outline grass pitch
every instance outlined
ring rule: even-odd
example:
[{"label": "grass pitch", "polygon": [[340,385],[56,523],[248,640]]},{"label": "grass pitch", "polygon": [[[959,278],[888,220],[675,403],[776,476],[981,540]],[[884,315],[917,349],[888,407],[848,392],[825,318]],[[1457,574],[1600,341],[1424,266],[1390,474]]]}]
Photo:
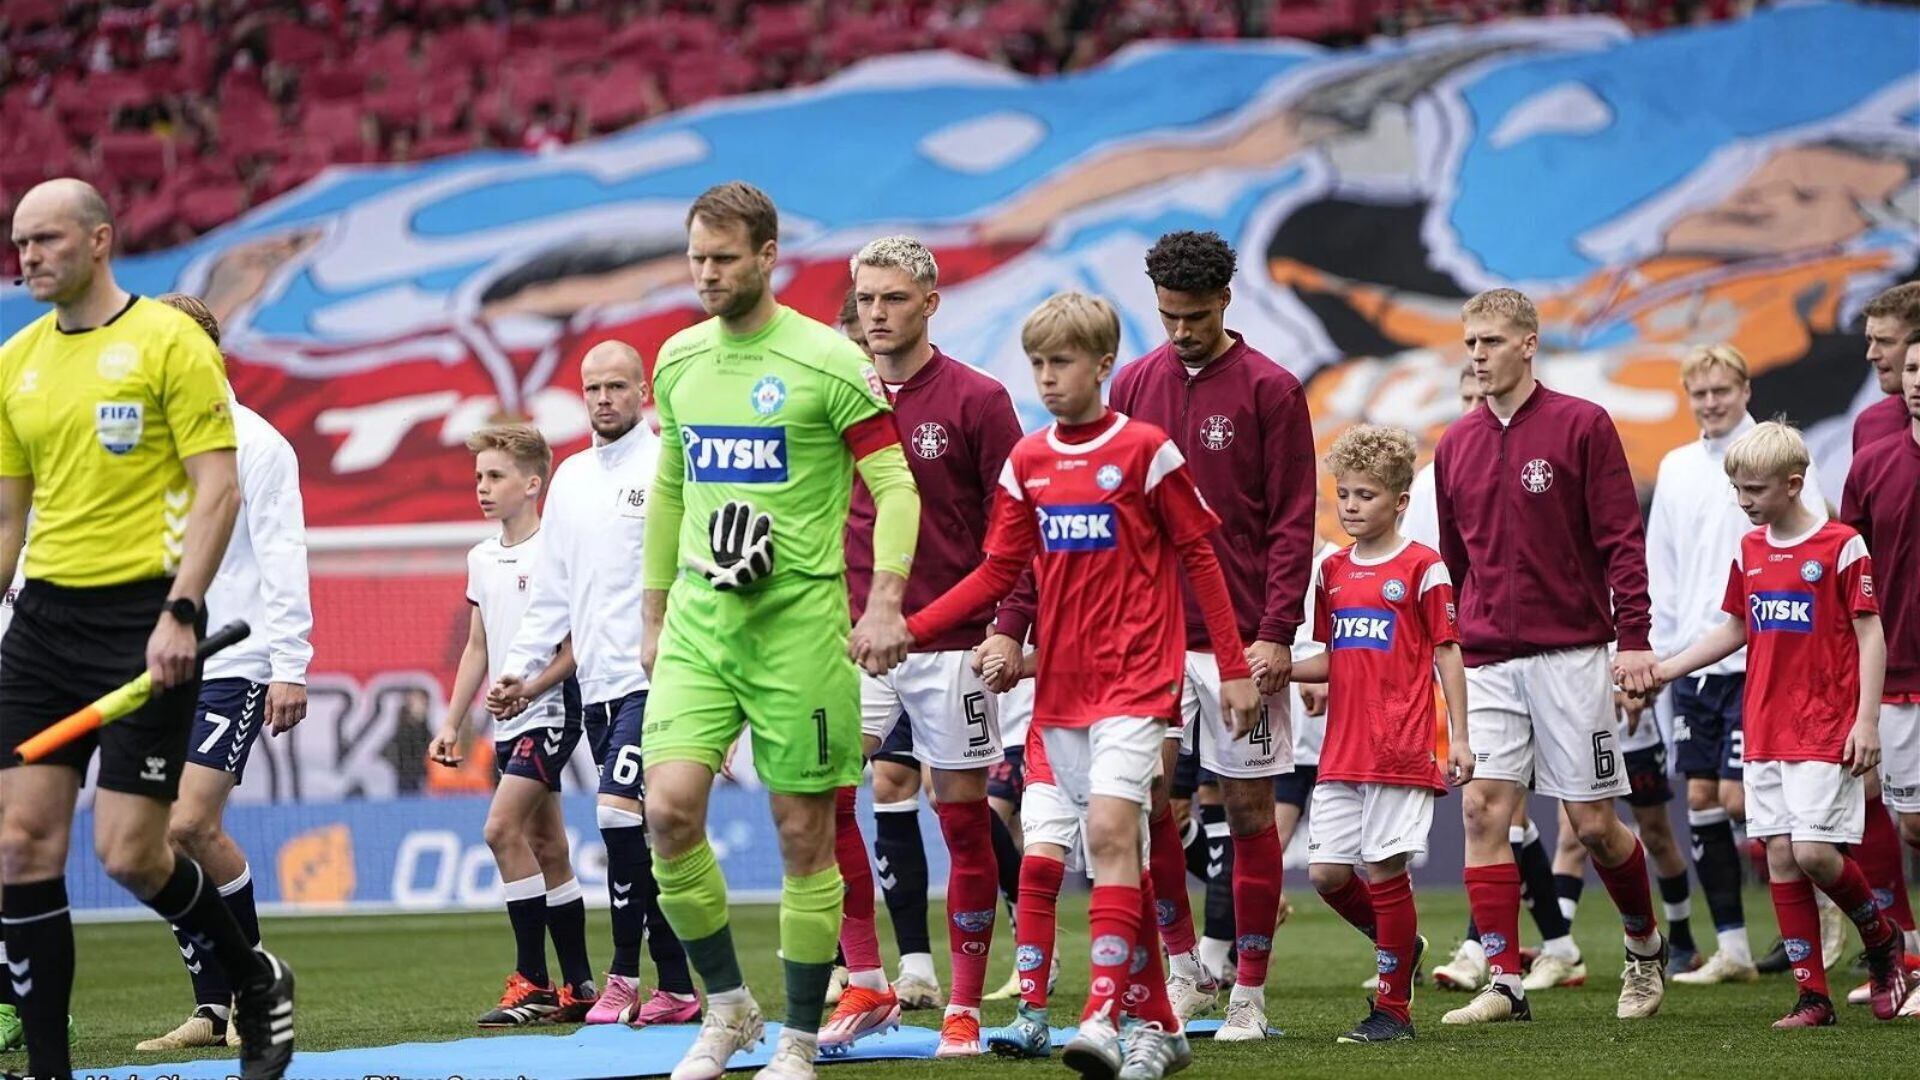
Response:
[{"label": "grass pitch", "polygon": [[[1415,998],[1418,1041],[1377,1047],[1335,1045],[1333,1039],[1363,1015],[1373,950],[1305,888],[1295,888],[1293,917],[1278,931],[1268,997],[1270,1019],[1286,1036],[1258,1044],[1220,1045],[1197,1039],[1193,1077],[1540,1077],[1555,1080],[1616,1080],[1626,1076],[1839,1078],[1920,1076],[1920,1022],[1877,1023],[1864,1008],[1843,1006],[1840,1027],[1782,1034],[1767,1027],[1796,997],[1788,976],[1764,977],[1756,986],[1672,987],[1658,1017],[1629,1025],[1613,1019],[1621,952],[1618,924],[1604,895],[1595,890],[1582,907],[1576,933],[1592,973],[1586,987],[1533,994],[1535,1023],[1461,1029],[1441,1027],[1438,1016],[1465,999],[1424,986]],[[503,913],[267,920],[265,940],[295,966],[300,979],[299,1045],[309,1051],[464,1038],[480,1033],[471,1022],[495,1000],[511,963],[512,943]],[[178,1060],[182,1055],[135,1055],[133,1044],[174,1027],[191,1009],[191,993],[169,930],[155,921],[80,927],[76,1064],[82,1068]],[[1066,1075],[1056,1058],[1050,1063],[900,1061],[828,1067],[823,1075],[841,1080]],[[733,927],[749,982],[771,1020],[782,1013],[774,908],[736,908]],[[1062,897],[1061,932],[1064,970],[1053,1008],[1056,1026],[1075,1018],[1086,986],[1085,896]],[[1464,894],[1437,890],[1419,895],[1422,929],[1433,943],[1427,967],[1446,958],[1466,919]],[[1746,899],[1756,953],[1775,933],[1766,894],[1752,890]],[[1012,951],[1003,921],[989,976],[990,988],[1006,977]],[[595,963],[603,968],[610,948],[604,912],[588,924]],[[1012,1005],[998,1002],[984,1010],[987,1026],[1010,1018]],[[1843,968],[1832,973],[1836,1000],[1858,980]],[[909,1013],[905,1022],[937,1028],[938,1012]],[[1696,913],[1695,936],[1711,942],[1712,927]],[[24,1068],[24,1054],[0,1058],[7,1067]],[[890,929],[881,932],[892,965]]]}]

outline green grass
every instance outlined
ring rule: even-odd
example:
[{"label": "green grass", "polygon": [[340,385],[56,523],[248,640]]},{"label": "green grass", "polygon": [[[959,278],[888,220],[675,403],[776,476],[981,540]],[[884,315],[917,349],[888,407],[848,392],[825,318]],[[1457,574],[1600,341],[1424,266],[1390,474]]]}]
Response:
[{"label": "green grass", "polygon": [[[1520,1073],[1559,1080],[1647,1075],[1702,1077],[1914,1076],[1920,1067],[1920,1023],[1877,1024],[1863,1008],[1845,1007],[1837,1029],[1788,1034],[1767,1029],[1795,996],[1785,975],[1751,986],[1672,989],[1657,1019],[1627,1025],[1613,1019],[1620,955],[1618,928],[1603,894],[1588,898],[1576,931],[1594,974],[1587,987],[1534,994],[1534,1024],[1464,1029],[1443,1028],[1437,1018],[1462,998],[1423,988],[1415,1001],[1419,1041],[1382,1047],[1337,1046],[1332,1040],[1365,1012],[1360,982],[1370,973],[1372,950],[1305,889],[1291,893],[1296,913],[1278,933],[1268,1000],[1270,1018],[1287,1035],[1261,1044],[1219,1045],[1198,1041],[1193,1076],[1289,1076],[1482,1076]],[[300,980],[299,1045],[312,1050],[463,1038],[478,1034],[470,1022],[496,998],[512,954],[504,914],[268,920],[267,941],[296,967]],[[80,972],[74,1001],[79,1033],[75,1062],[90,1066],[144,1064],[180,1055],[140,1056],[130,1050],[136,1041],[170,1029],[191,1007],[191,995],[171,935],[157,922],[83,926],[79,932]],[[734,929],[748,977],[770,1019],[782,1009],[773,908],[744,907],[735,912]],[[897,1062],[833,1067],[828,1075],[844,1079],[1061,1074],[1058,1065],[1015,1065],[989,1058],[974,1062]],[[1068,896],[1060,919],[1065,967],[1056,1000],[1056,1024],[1076,1015],[1085,987],[1085,897]],[[1423,927],[1438,954],[1447,952],[1465,919],[1463,894],[1435,891],[1419,897]],[[1764,893],[1748,896],[1755,948],[1764,948],[1774,933]],[[604,964],[609,945],[602,914],[589,924],[596,962]],[[992,986],[1005,977],[1011,953],[1003,931],[989,975]],[[1004,1022],[1012,1008],[1002,1004],[986,1009],[986,1024]],[[1854,976],[1835,971],[1836,997],[1852,985]],[[908,1021],[935,1027],[938,1013],[911,1014]],[[1708,939],[1712,929],[1696,914],[1695,930]],[[22,1068],[24,1055],[7,1055],[4,1064]]]}]

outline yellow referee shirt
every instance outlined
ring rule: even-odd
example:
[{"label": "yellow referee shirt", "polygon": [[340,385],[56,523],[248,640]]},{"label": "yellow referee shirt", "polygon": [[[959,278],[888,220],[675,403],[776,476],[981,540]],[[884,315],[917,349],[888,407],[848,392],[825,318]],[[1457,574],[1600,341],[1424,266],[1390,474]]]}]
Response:
[{"label": "yellow referee shirt", "polygon": [[69,333],[59,329],[53,311],[19,331],[0,351],[0,476],[33,478],[33,518],[25,561],[26,578],[71,587],[94,587],[172,576],[179,566],[193,490],[181,460],[198,454],[237,447],[223,360],[210,339],[187,315],[155,301],[138,297],[102,327]]}]

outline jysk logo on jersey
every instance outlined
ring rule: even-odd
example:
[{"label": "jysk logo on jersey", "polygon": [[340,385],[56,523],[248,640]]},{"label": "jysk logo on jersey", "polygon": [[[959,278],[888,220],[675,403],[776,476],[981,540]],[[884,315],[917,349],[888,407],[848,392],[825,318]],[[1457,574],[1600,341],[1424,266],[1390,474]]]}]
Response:
[{"label": "jysk logo on jersey", "polygon": [[782,483],[788,480],[787,437],[785,427],[752,427],[688,424],[681,427],[688,479],[695,482],[710,483],[762,484]]},{"label": "jysk logo on jersey", "polygon": [[1364,608],[1349,608],[1335,611],[1333,615],[1332,644],[1333,649],[1361,648],[1383,651],[1391,650],[1397,623],[1397,614],[1392,610]]},{"label": "jysk logo on jersey", "polygon": [[1812,633],[1815,596],[1809,592],[1787,591],[1754,592],[1750,597],[1750,629],[1754,631],[1780,631],[1798,633]]},{"label": "jysk logo on jersey", "polygon": [[1113,507],[1103,504],[1062,506],[1035,507],[1044,550],[1051,552],[1072,552],[1110,550],[1117,546],[1116,523]]}]

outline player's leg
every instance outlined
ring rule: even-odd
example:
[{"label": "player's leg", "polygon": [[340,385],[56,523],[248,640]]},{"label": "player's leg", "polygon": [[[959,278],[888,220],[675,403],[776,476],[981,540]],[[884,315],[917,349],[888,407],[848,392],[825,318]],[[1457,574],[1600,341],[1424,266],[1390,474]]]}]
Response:
[{"label": "player's leg", "polygon": [[1232,839],[1233,863],[1231,878],[1237,954],[1236,975],[1228,1006],[1228,1026],[1234,1026],[1235,1015],[1265,1031],[1264,990],[1275,928],[1285,917],[1282,877],[1283,851],[1274,816],[1273,776],[1292,771],[1293,733],[1287,699],[1279,694],[1262,701],[1258,723],[1246,737],[1235,739],[1217,703],[1218,669],[1208,656],[1202,673],[1209,681],[1203,699],[1199,748],[1203,767],[1219,778]]},{"label": "player's leg", "polygon": [[[1154,881],[1157,932],[1171,956],[1168,993],[1182,1021],[1211,1011],[1217,1000],[1217,986],[1200,963],[1187,884],[1187,849],[1171,806],[1174,797],[1193,797],[1199,755],[1195,743],[1208,689],[1196,675],[1196,662],[1204,657],[1190,651],[1182,691],[1182,726],[1168,729],[1159,752],[1159,768],[1153,784],[1149,814],[1149,869]],[[1175,790],[1176,779],[1185,781]]]},{"label": "player's leg", "polygon": [[1692,934],[1690,888],[1686,861],[1674,835],[1668,809],[1673,797],[1667,771],[1664,741],[1624,753],[1631,788],[1627,801],[1656,878],[1670,945],[1667,977],[1699,968],[1701,959]]},{"label": "player's leg", "polygon": [[1841,765],[1821,762],[1790,762],[1781,764],[1781,790],[1792,823],[1792,856],[1799,869],[1855,925],[1865,949],[1870,973],[1868,998],[1877,1019],[1894,1019],[1906,997],[1908,981],[1899,930],[1875,901],[1872,889],[1856,860],[1842,853],[1838,845],[1855,843],[1864,829],[1864,783]]},{"label": "player's leg", "polygon": [[544,891],[546,925],[561,971],[558,989],[559,1006],[552,1018],[557,1022],[582,1022],[597,1000],[586,936],[583,892],[574,873],[562,806],[557,791],[550,790],[528,825],[528,841],[540,869]]},{"label": "player's leg", "polygon": [[1363,864],[1361,855],[1364,800],[1361,785],[1336,780],[1315,785],[1309,829],[1309,879],[1323,901],[1372,943],[1377,939],[1377,920],[1370,891],[1360,871]]},{"label": "player's leg", "polygon": [[645,738],[647,746],[645,816],[663,915],[681,942],[706,991],[706,1010],[699,1036],[672,1072],[672,1080],[719,1080],[733,1054],[760,1042],[765,1027],[760,1011],[745,985],[731,933],[726,883],[706,834],[710,791],[724,757],[740,733],[744,718],[737,692],[718,674],[710,658],[731,655],[736,645],[715,632],[717,627],[738,628],[740,621],[719,594],[682,583],[670,592],[668,611],[651,682]]},{"label": "player's leg", "polygon": [[1521,786],[1532,776],[1535,764],[1533,727],[1526,711],[1520,660],[1468,668],[1469,738],[1479,760],[1474,778],[1461,790],[1461,810],[1465,835],[1465,880],[1471,915],[1480,947],[1467,956],[1456,954],[1455,963],[1435,969],[1435,981],[1443,987],[1455,981],[1450,974],[1462,961],[1483,960],[1488,984],[1472,1002],[1443,1016],[1443,1024],[1466,1024],[1531,1019],[1521,982],[1518,933],[1521,898],[1520,877],[1509,838],[1511,823],[1526,794]]},{"label": "player's leg", "polygon": [[[27,1048],[27,1072],[31,1075],[67,1075],[69,1009],[75,962],[75,947],[64,873],[73,812],[82,776],[78,768],[65,765],[31,765],[0,771],[0,871],[5,875],[3,923],[15,998]],[[91,740],[84,740],[86,753],[91,756]],[[9,730],[9,745],[19,741]]]},{"label": "player's leg", "polygon": [[1584,885],[1588,854],[1580,842],[1563,809],[1556,810],[1558,825],[1550,858],[1537,825],[1526,818],[1524,797],[1509,835],[1521,876],[1523,897],[1543,938],[1541,947],[1522,980],[1523,989],[1530,992],[1558,987],[1584,986],[1588,973],[1571,931]]},{"label": "player's leg", "polygon": [[1617,1014],[1623,1020],[1654,1015],[1664,997],[1667,947],[1655,914],[1644,846],[1619,818],[1613,799],[1630,795],[1631,787],[1620,751],[1609,658],[1604,646],[1562,650],[1525,658],[1529,676],[1524,689],[1538,744],[1536,790],[1563,803],[1572,826],[1621,917],[1627,956]]},{"label": "player's leg", "polygon": [[919,758],[929,765],[936,809],[950,858],[947,897],[952,993],[942,1024],[942,1038],[936,1057],[975,1056],[980,1052],[979,1012],[997,907],[999,869],[993,841],[993,813],[988,802],[989,770],[1004,760],[996,701],[972,671],[967,651],[912,655],[897,671]]},{"label": "player's leg", "polygon": [[477,1021],[481,1027],[510,1027],[534,1023],[555,1014],[560,1004],[548,972],[546,949],[547,913],[545,874],[530,842],[530,825],[552,794],[544,781],[520,771],[534,756],[533,746],[544,732],[528,732],[500,746],[509,753],[492,800],[483,834],[497,864],[515,947],[515,963],[500,1003]]},{"label": "player's leg", "polygon": [[1706,676],[1679,680],[1667,692],[1674,719],[1676,770],[1686,778],[1688,822],[1694,867],[1716,934],[1718,949],[1698,971],[1675,974],[1675,982],[1700,985],[1757,979],[1746,930],[1739,848],[1735,838],[1733,805],[1741,800],[1725,798],[1738,795],[1741,764],[1737,744],[1740,728],[1740,698],[1744,680],[1738,676]]},{"label": "player's leg", "polygon": [[937,1008],[944,999],[932,958],[929,928],[929,873],[920,817],[921,771],[914,755],[911,723],[895,723],[877,750],[872,751],[876,833],[873,848],[874,863],[893,928],[900,965],[893,989],[899,995],[903,1009]]},{"label": "player's leg", "polygon": [[[883,968],[875,915],[874,872],[857,816],[857,786],[838,789],[835,805],[835,859],[846,888],[838,945],[848,981],[831,1003],[834,1009],[819,1031],[819,1049],[824,1056],[842,1053],[858,1039],[898,1027],[901,1005],[894,988],[888,985]],[[863,673],[859,680],[863,756],[874,761],[877,778],[883,766],[876,756],[895,733],[905,729],[893,672],[877,677]]]},{"label": "player's leg", "polygon": [[[1880,772],[1883,803],[1897,815],[1898,835],[1903,845],[1920,854],[1920,695],[1907,695],[1907,701],[1882,705],[1880,728],[1883,752]],[[1897,880],[1887,883],[1888,898],[1887,913],[1904,932],[1904,945],[1908,952],[1920,953],[1920,931],[1916,931],[1910,896],[1904,873],[1896,873]]]},{"label": "player's leg", "polygon": [[[1051,972],[1057,970],[1056,947],[1057,902],[1066,871],[1065,859],[1080,844],[1080,820],[1076,807],[1053,782],[1050,773],[1043,778],[1032,779],[1021,794],[1022,833],[1026,840],[1021,869],[1020,895],[1016,918],[1016,966],[1021,1000],[1012,1024],[988,1033],[987,1047],[997,1055],[1018,1058],[1044,1058],[1051,1055],[1051,1037],[1048,1006],[1052,984]],[[1030,739],[1039,735],[1030,730]]]}]

